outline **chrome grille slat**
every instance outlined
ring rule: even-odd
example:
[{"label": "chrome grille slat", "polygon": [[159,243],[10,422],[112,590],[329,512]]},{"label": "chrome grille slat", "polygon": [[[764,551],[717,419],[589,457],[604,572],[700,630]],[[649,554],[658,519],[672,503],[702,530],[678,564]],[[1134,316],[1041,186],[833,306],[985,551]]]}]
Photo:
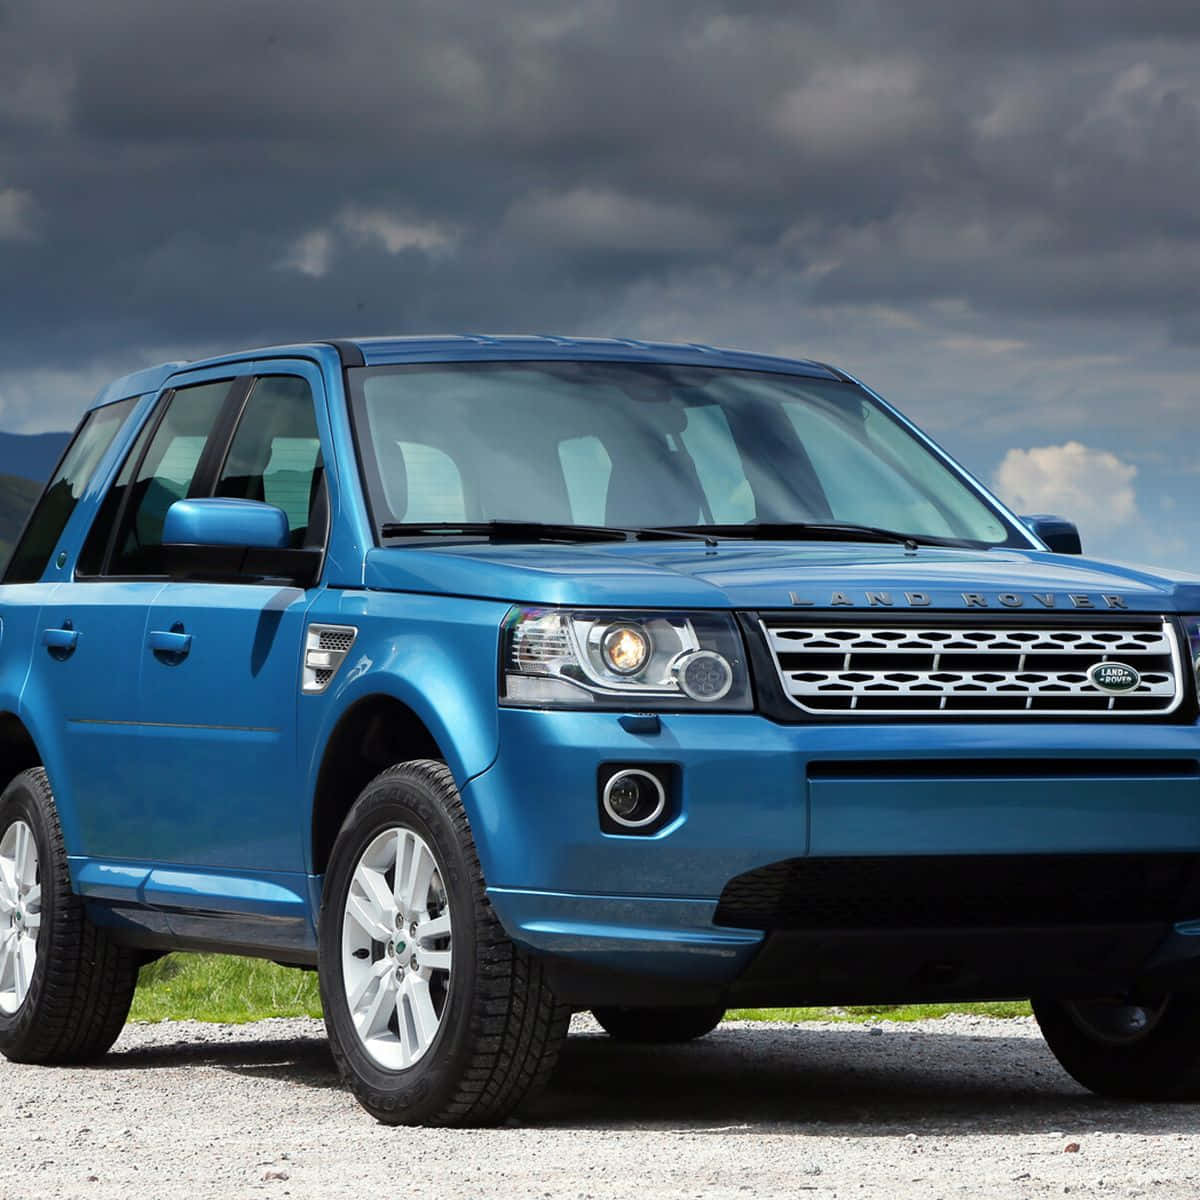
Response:
[{"label": "chrome grille slat", "polygon": [[[785,692],[792,703],[811,713],[856,713],[863,716],[941,714],[952,715],[1100,716],[1167,714],[1179,706],[1184,695],[1181,662],[1174,626],[1165,618],[1153,625],[999,624],[925,621],[911,624],[862,623],[835,619],[798,621],[773,616],[760,621]],[[1134,690],[1117,695],[1100,690],[1088,677],[1089,667],[1108,660],[1134,667],[1142,677]]]}]

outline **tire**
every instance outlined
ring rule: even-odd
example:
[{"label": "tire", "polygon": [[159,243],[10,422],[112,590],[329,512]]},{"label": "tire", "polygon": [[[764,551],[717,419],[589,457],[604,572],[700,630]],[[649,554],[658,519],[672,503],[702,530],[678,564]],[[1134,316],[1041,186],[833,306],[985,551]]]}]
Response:
[{"label": "tire", "polygon": [[1056,998],[1034,998],[1033,1010],[1048,1047],[1063,1067],[1079,1084],[1100,1095],[1117,1098],[1155,1100],[1200,1099],[1200,994],[1168,993],[1142,1007],[1110,1001],[1075,1001]]},{"label": "tire", "polygon": [[593,1016],[610,1036],[619,1041],[647,1044],[665,1044],[686,1042],[705,1036],[717,1027],[724,1016],[725,1010],[723,1006],[677,1006],[673,1007],[600,1007],[592,1010]]},{"label": "tire", "polygon": [[349,813],[332,851],[320,913],[319,976],[327,1032],[340,1073],[361,1104],[378,1120],[387,1124],[481,1126],[498,1123],[547,1081],[566,1035],[571,1009],[559,1003],[546,982],[539,961],[509,940],[490,905],[468,821],[449,769],[441,761],[419,760],[390,767],[366,786]]},{"label": "tire", "polygon": [[82,900],[71,891],[65,848],[52,792],[45,771],[39,767],[17,774],[0,796],[0,1050],[11,1062],[68,1064],[90,1061],[106,1053],[121,1032],[133,998],[140,959],[134,950],[114,944],[105,931],[90,922]]}]

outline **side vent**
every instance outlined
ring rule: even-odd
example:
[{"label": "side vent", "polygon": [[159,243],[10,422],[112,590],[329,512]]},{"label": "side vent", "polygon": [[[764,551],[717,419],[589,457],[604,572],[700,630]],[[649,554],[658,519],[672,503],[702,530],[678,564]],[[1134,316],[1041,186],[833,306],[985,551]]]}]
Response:
[{"label": "side vent", "polygon": [[358,628],[350,626],[311,624],[307,628],[302,676],[302,692],[306,694],[316,694],[324,692],[349,652],[357,636]]}]

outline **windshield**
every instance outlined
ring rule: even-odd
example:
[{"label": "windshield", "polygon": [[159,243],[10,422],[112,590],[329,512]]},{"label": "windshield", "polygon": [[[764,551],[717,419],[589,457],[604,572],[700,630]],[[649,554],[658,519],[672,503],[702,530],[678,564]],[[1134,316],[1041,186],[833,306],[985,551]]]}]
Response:
[{"label": "windshield", "polygon": [[802,376],[715,368],[599,362],[469,362],[370,367],[350,371],[355,425],[377,527],[508,521],[623,527],[694,527],[763,524],[848,523],[988,545],[1031,544],[917,437],[857,385]]}]

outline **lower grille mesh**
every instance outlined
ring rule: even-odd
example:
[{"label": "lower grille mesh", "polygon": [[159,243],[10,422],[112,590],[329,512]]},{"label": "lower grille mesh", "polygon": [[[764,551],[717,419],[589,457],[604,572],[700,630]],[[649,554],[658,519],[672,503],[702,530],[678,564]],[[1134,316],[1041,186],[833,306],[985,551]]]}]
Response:
[{"label": "lower grille mesh", "polygon": [[719,925],[757,929],[828,930],[926,928],[972,928],[1168,921],[1200,916],[1200,856],[1185,854],[1036,855],[799,858],[781,861],[735,877],[723,889],[714,920]]}]

